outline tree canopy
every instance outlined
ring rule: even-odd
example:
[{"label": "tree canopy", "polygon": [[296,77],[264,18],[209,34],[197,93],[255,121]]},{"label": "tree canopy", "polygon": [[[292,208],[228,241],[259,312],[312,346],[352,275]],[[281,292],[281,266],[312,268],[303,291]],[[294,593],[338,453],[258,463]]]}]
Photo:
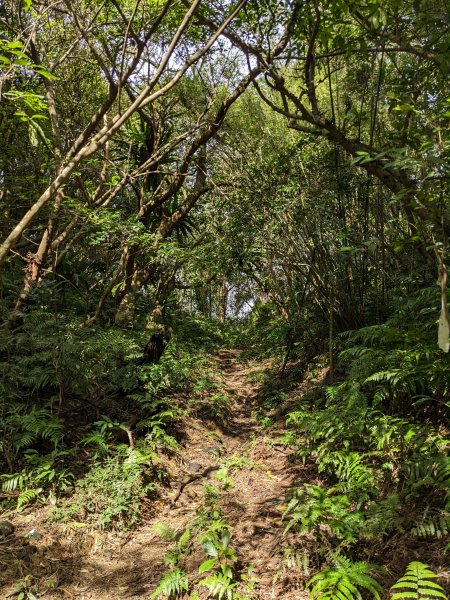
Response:
[{"label": "tree canopy", "polygon": [[[177,442],[168,429],[180,389],[198,390],[195,381],[213,348],[236,344],[246,357],[270,358],[279,385],[298,366],[300,379],[321,365],[328,370],[320,401],[286,412],[288,423],[303,436],[295,456],[310,456],[330,479],[331,493],[318,479],[296,490],[283,517],[302,534],[314,535],[325,547],[307,585],[312,598],[354,598],[363,592],[380,598],[370,565],[358,568],[356,547],[368,548],[369,540],[415,530],[431,536],[430,518],[441,539],[450,532],[447,447],[450,331],[446,266],[450,228],[449,182],[450,148],[450,48],[449,5],[443,0],[297,1],[293,0],[4,0],[0,5],[0,297],[1,483],[7,507],[19,497],[19,507],[66,491],[74,484],[79,444],[85,444],[97,469],[122,470],[124,458],[113,444],[124,431],[132,451],[146,431],[150,462]],[[189,588],[176,561],[159,597],[177,597]],[[235,562],[218,536],[215,577],[233,580],[225,566]],[[425,562],[412,562],[403,581],[432,579]],[[241,597],[215,580],[205,584],[216,597]],[[410,499],[417,522],[393,524]],[[54,479],[39,485],[43,456],[54,466]],[[209,382],[217,419],[226,419],[219,392]],[[415,492],[429,484],[437,499],[421,505]],[[87,409],[72,434],[68,433],[78,402]],[[151,366],[147,344],[162,343]],[[389,513],[385,532],[379,528],[382,512]],[[355,427],[344,437],[345,420]]]}]

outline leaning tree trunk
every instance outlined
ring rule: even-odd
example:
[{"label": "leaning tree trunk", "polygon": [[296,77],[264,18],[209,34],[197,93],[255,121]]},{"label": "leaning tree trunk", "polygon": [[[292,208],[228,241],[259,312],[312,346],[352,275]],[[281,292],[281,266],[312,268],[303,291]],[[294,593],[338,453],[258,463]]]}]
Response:
[{"label": "leaning tree trunk", "polygon": [[62,191],[59,191],[55,201],[55,205],[37,250],[35,253],[29,252],[27,256],[27,264],[25,268],[25,273],[22,285],[21,291],[16,301],[13,309],[8,318],[7,327],[11,332],[21,324],[23,312],[28,304],[31,292],[34,286],[38,284],[41,279],[42,270],[49,252],[63,195]]},{"label": "leaning tree trunk", "polygon": [[[21,324],[23,311],[28,303],[33,287],[38,284],[41,279],[41,273],[48,255],[50,251],[58,219],[62,201],[64,197],[63,189],[59,188],[55,194],[54,205],[38,247],[35,253],[28,253],[24,277],[20,293],[15,303],[13,310],[10,314],[7,323],[8,330],[12,331]],[[55,157],[58,170],[61,166],[62,160],[62,146],[60,130],[60,122],[56,107],[54,89],[50,80],[43,78],[44,83],[52,133],[55,147]],[[36,62],[40,62],[33,44],[31,44],[32,48],[33,57]]]}]

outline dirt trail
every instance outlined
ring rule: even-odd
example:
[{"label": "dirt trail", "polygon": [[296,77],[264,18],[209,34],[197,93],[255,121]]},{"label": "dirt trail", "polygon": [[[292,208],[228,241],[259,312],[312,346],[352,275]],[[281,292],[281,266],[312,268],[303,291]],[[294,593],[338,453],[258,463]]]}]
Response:
[{"label": "dirt trail", "polygon": [[[306,598],[307,594],[295,588],[295,579],[283,565],[283,551],[290,543],[283,534],[282,511],[289,488],[303,479],[302,466],[289,460],[287,450],[273,443],[283,431],[282,419],[269,430],[264,429],[256,419],[254,413],[258,409],[260,386],[248,379],[257,368],[245,367],[236,360],[236,350],[222,350],[217,357],[222,386],[231,399],[230,417],[226,426],[222,428],[189,416],[184,422],[184,436],[180,450],[169,464],[171,487],[139,528],[118,540],[102,536],[84,536],[81,546],[79,532],[63,533],[62,527],[52,526],[50,536],[46,533],[41,542],[34,542],[38,550],[32,562],[40,561],[42,567],[47,566],[49,575],[53,568],[58,585],[57,590],[47,592],[44,598],[75,598],[79,600],[126,600],[148,599],[167,568],[164,564],[164,556],[171,544],[163,541],[154,529],[156,523],[167,525],[182,532],[193,523],[205,501],[205,484],[220,488],[218,503],[222,517],[233,526],[231,544],[237,555],[243,573],[249,565],[254,565],[254,574],[259,580],[251,594],[254,599],[280,598],[284,600]],[[199,549],[184,560],[183,566],[194,579],[205,556]]]}]

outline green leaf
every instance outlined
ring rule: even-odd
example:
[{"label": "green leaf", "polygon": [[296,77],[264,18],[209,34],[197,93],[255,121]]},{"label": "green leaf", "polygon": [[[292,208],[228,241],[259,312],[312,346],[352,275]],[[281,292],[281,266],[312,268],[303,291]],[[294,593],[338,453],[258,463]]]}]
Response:
[{"label": "green leaf", "polygon": [[55,75],[43,68],[39,66],[36,66],[34,70],[43,77],[50,80],[54,80],[58,79]]},{"label": "green leaf", "polygon": [[217,561],[216,557],[203,562],[199,567],[198,571],[199,573],[203,573],[212,569],[215,565]]},{"label": "green leaf", "polygon": [[221,539],[224,549],[227,548],[228,545],[231,538],[231,535],[228,529],[223,534],[221,538]]},{"label": "green leaf", "polygon": [[188,542],[190,538],[190,530],[188,529],[187,528],[180,538],[178,542],[178,548],[183,548]]},{"label": "green leaf", "polygon": [[222,573],[223,573],[226,578],[227,576],[230,580],[233,578],[233,574],[231,569],[230,566],[224,563],[221,566]]},{"label": "green leaf", "polygon": [[4,47],[9,50],[16,49],[20,48],[21,50],[23,48],[23,44],[21,42],[17,41],[10,41],[12,42],[8,42]]},{"label": "green leaf", "polygon": [[401,600],[404,598],[412,598],[419,600],[422,598],[433,597],[447,599],[443,589],[440,585],[429,579],[435,579],[438,577],[426,564],[416,561],[410,563],[407,567],[405,575],[398,580],[390,589],[403,589],[403,591],[395,593],[391,596],[391,600]]}]

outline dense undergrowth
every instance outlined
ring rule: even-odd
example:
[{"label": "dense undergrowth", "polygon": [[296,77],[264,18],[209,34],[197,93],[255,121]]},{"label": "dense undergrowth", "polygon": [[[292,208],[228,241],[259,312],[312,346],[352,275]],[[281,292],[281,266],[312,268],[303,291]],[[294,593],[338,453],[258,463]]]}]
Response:
[{"label": "dense undergrowth", "polygon": [[[225,409],[224,401],[217,392],[215,406],[203,401],[204,392],[215,390],[208,354],[223,338],[219,327],[207,319],[186,317],[178,325],[176,334],[159,364],[146,364],[142,359],[142,350],[153,332],[115,329],[80,329],[76,320],[40,311],[27,316],[21,329],[12,336],[3,336],[0,361],[2,397],[0,433],[2,507],[21,509],[32,502],[57,504],[53,518],[83,520],[95,527],[123,529],[132,526],[138,519],[142,499],[151,496],[156,484],[165,482],[164,465],[160,455],[177,448],[177,422],[187,410],[212,412],[220,416]],[[190,407],[183,400],[177,401],[177,394],[192,389]]]},{"label": "dense undergrowth", "polygon": [[[450,381],[449,358],[436,347],[432,316],[436,295],[434,290],[425,289],[406,300],[398,301],[390,319],[384,324],[374,325],[340,335],[338,342],[340,349],[336,382],[301,397],[286,418],[289,429],[282,441],[295,449],[295,459],[314,464],[316,473],[314,480],[298,486],[293,492],[283,516],[287,530],[296,530],[306,553],[318,553],[321,570],[310,582],[313,597],[324,598],[357,597],[362,591],[378,599],[380,591],[376,580],[388,581],[411,561],[419,558],[442,574],[448,573],[450,545],[450,468],[448,430],[448,392]],[[409,592],[394,597],[442,597],[439,589],[417,591],[410,578]]]},{"label": "dense undergrowth", "polygon": [[[272,357],[276,368],[251,375],[263,387],[256,419],[269,430],[275,422],[269,414],[275,408],[287,405],[286,433],[277,441],[292,450],[292,460],[312,467],[312,477],[292,490],[282,517],[282,527],[297,539],[297,550],[285,549],[287,568],[296,571],[312,598],[324,600],[382,597],[393,583],[392,598],[445,598],[450,550],[450,461],[448,455],[448,390],[450,383],[449,358],[435,346],[434,317],[438,300],[434,290],[425,289],[405,299],[395,301],[388,321],[339,335],[334,342],[337,356],[333,384],[314,383],[326,360],[320,356],[306,368],[307,392],[292,400],[300,376],[280,381],[277,376],[286,348],[286,324],[271,317],[270,306],[256,308],[243,328],[235,325],[224,332],[214,321],[190,315],[174,322],[176,332],[159,364],[144,364],[140,356],[151,331],[91,328],[81,330],[74,319],[36,311],[26,317],[20,330],[2,339],[2,416],[0,433],[2,504],[7,510],[51,503],[50,520],[120,532],[137,526],[146,504],[157,497],[159,487],[168,484],[164,457],[178,451],[183,418],[191,414],[225,426],[229,417],[229,400],[219,384],[210,354],[225,344],[240,344],[243,362],[250,356]],[[195,523],[186,531],[158,531],[173,546],[166,556],[167,570],[152,597],[175,598],[191,590],[190,575],[182,569],[183,559],[196,549],[204,553],[195,589],[208,589],[211,597],[238,599],[251,598],[258,580],[232,545],[232,527],[222,516],[216,490],[211,486]],[[291,348],[295,366],[301,360],[305,340],[299,338]]]}]

